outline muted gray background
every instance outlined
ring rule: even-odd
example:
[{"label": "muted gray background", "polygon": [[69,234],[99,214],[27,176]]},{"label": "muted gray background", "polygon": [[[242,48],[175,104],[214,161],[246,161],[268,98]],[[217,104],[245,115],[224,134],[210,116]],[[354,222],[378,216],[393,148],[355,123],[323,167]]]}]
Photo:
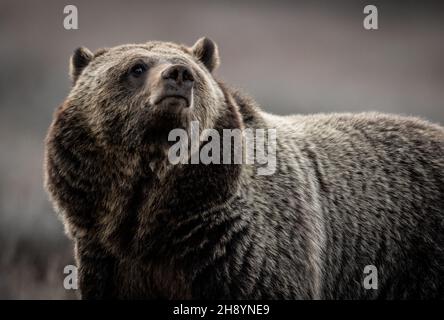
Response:
[{"label": "muted gray background", "polygon": [[[82,44],[93,50],[101,47],[151,40],[168,40],[192,45],[201,35],[209,36],[219,44],[222,63],[217,75],[229,83],[244,88],[269,112],[280,114],[375,110],[421,116],[435,122],[444,124],[444,4],[423,1],[310,1],[310,5],[302,2],[248,1],[201,2],[195,1],[159,2],[139,1],[0,1],[0,298],[75,298],[75,294],[62,289],[63,266],[72,262],[71,248],[63,233],[62,225],[55,217],[42,187],[43,140],[55,107],[61,103],[69,90],[68,59],[74,49]],[[365,4],[376,4],[379,10],[379,31],[366,31],[362,26]],[[79,11],[79,30],[66,31],[63,27],[63,7],[68,4],[76,4]]]}]

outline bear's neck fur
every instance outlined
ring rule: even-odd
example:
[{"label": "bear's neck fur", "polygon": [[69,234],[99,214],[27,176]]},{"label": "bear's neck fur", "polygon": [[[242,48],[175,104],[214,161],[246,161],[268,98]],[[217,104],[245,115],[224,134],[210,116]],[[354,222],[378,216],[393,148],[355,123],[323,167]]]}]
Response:
[{"label": "bear's neck fur", "polygon": [[[153,192],[148,201],[144,201],[139,227],[140,232],[139,236],[144,237],[146,232],[153,230],[152,225],[159,218],[164,221],[171,219],[168,223],[180,224],[180,220],[185,218],[187,214],[206,211],[222,205],[232,197],[236,192],[242,168],[241,164],[210,164],[206,165],[200,164],[186,164],[170,165],[170,169],[160,178],[153,179],[152,191]],[[228,90],[224,89],[225,107],[222,112],[214,127],[222,138],[222,129],[243,129],[243,121],[238,106]],[[159,252],[158,247],[155,252]],[[148,236],[146,240],[150,241]],[[223,142],[221,138],[221,146]]]},{"label": "bear's neck fur", "polygon": [[[187,283],[178,284],[178,279],[183,279],[194,267],[194,260],[184,253],[195,250],[209,238],[219,237],[209,228],[215,220],[230,219],[229,212],[218,210],[236,196],[242,176],[249,171],[241,164],[209,164],[177,165],[168,170],[161,179],[150,168],[146,157],[129,150],[103,147],[91,133],[85,119],[67,102],[56,111],[46,142],[46,186],[62,210],[66,229],[78,242],[83,240],[103,246],[104,250],[122,261],[130,261],[151,270],[153,285],[159,290],[168,292],[169,288],[180,288],[182,297],[189,289]],[[223,137],[222,129],[240,129],[246,127],[264,127],[264,123],[252,100],[220,83],[225,99],[225,105],[214,127]],[[191,231],[194,236],[190,239],[186,238]],[[168,279],[177,284],[164,283]],[[202,228],[196,233],[196,228]]]},{"label": "bear's neck fur", "polygon": [[[158,246],[162,239],[173,237],[171,225],[179,225],[186,220],[188,215],[204,212],[222,205],[236,194],[243,165],[237,164],[211,164],[173,165],[159,180],[159,175],[153,172],[145,156],[123,149],[107,148],[95,141],[83,119],[67,102],[56,113],[47,142],[47,164],[53,183],[47,186],[54,190],[66,216],[67,231],[75,236],[94,233],[101,243],[114,244],[109,248],[113,253],[127,256],[130,251],[137,256],[150,252],[150,248],[156,247],[157,254],[165,254]],[[219,83],[225,98],[225,105],[214,127],[223,137],[222,129],[241,129],[248,123],[261,118],[251,102],[237,92]],[[162,244],[167,246],[167,240]],[[172,248],[164,248],[168,251]]]}]

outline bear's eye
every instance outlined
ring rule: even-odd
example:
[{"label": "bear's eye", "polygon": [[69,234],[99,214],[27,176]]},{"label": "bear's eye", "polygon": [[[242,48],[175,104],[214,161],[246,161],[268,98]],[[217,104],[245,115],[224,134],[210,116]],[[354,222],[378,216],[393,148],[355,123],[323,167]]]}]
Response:
[{"label": "bear's eye", "polygon": [[139,77],[144,73],[147,71],[147,67],[145,64],[141,63],[136,63],[130,70],[130,74],[135,77]]}]

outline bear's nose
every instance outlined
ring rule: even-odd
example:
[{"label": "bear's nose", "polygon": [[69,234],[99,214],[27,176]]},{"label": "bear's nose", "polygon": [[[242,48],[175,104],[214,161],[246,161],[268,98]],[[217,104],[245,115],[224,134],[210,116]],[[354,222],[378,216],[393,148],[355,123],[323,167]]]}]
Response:
[{"label": "bear's nose", "polygon": [[190,68],[184,65],[177,64],[167,67],[161,74],[162,78],[166,80],[174,81],[176,84],[180,85],[186,82],[190,83],[194,82],[194,78]]}]

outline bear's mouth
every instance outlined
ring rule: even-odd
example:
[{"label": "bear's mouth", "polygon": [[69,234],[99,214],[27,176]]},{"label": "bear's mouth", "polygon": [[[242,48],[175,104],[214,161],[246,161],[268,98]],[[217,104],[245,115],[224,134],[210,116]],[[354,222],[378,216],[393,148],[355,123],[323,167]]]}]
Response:
[{"label": "bear's mouth", "polygon": [[166,95],[158,98],[155,102],[155,106],[167,107],[168,109],[187,108],[190,106],[189,98],[182,95],[175,94],[173,95]]}]

